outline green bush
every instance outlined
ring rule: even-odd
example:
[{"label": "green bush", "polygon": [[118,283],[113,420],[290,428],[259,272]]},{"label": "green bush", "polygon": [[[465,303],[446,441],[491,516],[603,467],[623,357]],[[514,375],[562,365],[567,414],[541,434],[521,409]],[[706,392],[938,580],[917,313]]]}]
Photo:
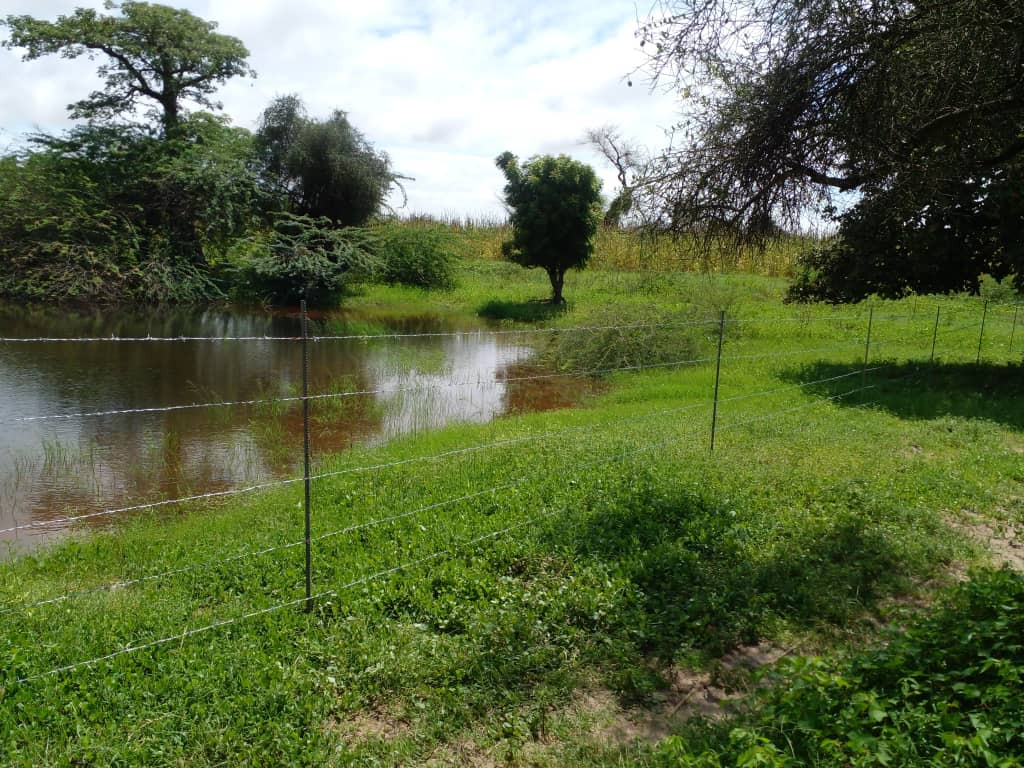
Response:
[{"label": "green bush", "polygon": [[573,324],[587,329],[554,333],[540,356],[559,371],[604,371],[616,369],[664,366],[706,358],[712,354],[718,326],[708,315],[706,323],[700,311],[672,312],[650,308],[624,312],[620,309],[590,312],[584,317],[577,317]]},{"label": "green bush", "polygon": [[443,225],[389,221],[377,228],[379,237],[378,254],[382,261],[382,278],[384,282],[431,288],[449,289],[455,286],[454,272],[458,249],[457,238]]},{"label": "green bush", "polygon": [[276,303],[293,303],[303,297],[313,305],[325,305],[353,283],[373,279],[380,273],[381,265],[375,253],[376,247],[374,236],[368,230],[355,227],[336,228],[327,218],[314,219],[281,213],[268,238],[250,242],[253,248],[241,259],[239,284],[259,298]]}]

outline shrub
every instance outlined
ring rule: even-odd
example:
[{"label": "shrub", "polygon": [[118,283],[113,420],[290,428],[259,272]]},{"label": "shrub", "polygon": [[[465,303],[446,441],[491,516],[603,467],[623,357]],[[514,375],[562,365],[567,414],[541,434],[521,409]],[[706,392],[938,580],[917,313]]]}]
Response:
[{"label": "shrub", "polygon": [[458,239],[443,225],[388,221],[378,228],[378,254],[382,261],[382,278],[385,282],[430,288],[451,289],[454,285],[454,266],[458,251]]},{"label": "shrub", "polygon": [[595,311],[573,323],[593,330],[554,333],[541,357],[560,371],[596,371],[666,365],[699,359],[711,355],[718,327],[708,315],[708,322],[701,322],[705,315],[697,310],[674,312],[645,308],[626,313],[619,311]]},{"label": "shrub", "polygon": [[275,303],[292,303],[303,297],[312,304],[326,304],[353,283],[372,279],[380,273],[381,265],[375,253],[375,239],[368,230],[354,227],[337,228],[326,218],[315,219],[283,213],[276,222],[272,234],[264,241],[258,241],[242,266],[243,280],[256,294]]}]

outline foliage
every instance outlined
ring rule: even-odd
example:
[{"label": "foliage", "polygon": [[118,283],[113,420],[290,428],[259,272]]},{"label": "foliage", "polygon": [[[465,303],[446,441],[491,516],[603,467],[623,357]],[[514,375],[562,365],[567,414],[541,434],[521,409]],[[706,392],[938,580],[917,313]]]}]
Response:
[{"label": "foliage", "polygon": [[270,237],[256,243],[255,251],[241,267],[248,289],[276,303],[294,303],[303,298],[313,305],[326,303],[353,283],[371,278],[380,272],[381,265],[375,254],[375,239],[368,230],[352,227],[338,228],[327,218],[314,219],[309,217],[283,213],[278,216]]},{"label": "foliage", "polygon": [[430,288],[452,288],[455,281],[455,263],[461,244],[458,238],[442,225],[414,222],[387,221],[374,229],[379,241],[378,254],[382,261],[381,279],[385,282]]},{"label": "foliage", "polygon": [[10,29],[10,38],[3,43],[6,48],[25,48],[24,60],[33,60],[49,54],[58,54],[65,58],[102,55],[108,60],[97,69],[105,88],[69,106],[72,117],[93,120],[131,118],[140,99],[150,102],[152,116],[160,122],[165,137],[171,137],[184,117],[183,102],[190,101],[210,109],[218,107],[211,97],[217,86],[236,76],[254,74],[245,62],[248,52],[239,39],[214,32],[218,24],[202,20],[184,9],[129,0],[118,5],[108,0],[105,7],[119,10],[120,16],[105,15],[88,8],[78,8],[69,16],[59,16],[55,22],[42,21],[26,15],[6,17],[4,24]]},{"label": "foliage", "polygon": [[551,335],[541,357],[559,371],[594,371],[597,376],[602,372],[623,369],[680,365],[705,357],[712,347],[717,328],[710,314],[704,315],[694,308],[674,312],[648,307],[635,310],[613,309],[607,307],[591,311],[575,320],[581,326],[595,329],[583,332],[573,331]]},{"label": "foliage", "polygon": [[1024,675],[1024,575],[1008,570],[975,573],[972,579],[954,590],[943,606],[890,633],[884,646],[838,661],[801,657],[785,660],[769,678],[770,684],[747,725],[736,729],[714,749],[695,754],[679,739],[668,740],[660,746],[655,766],[779,766],[955,765],[1020,766],[1024,747],[1024,702],[1019,695]]},{"label": "foliage", "polygon": [[503,254],[512,261],[527,268],[540,267],[547,272],[552,288],[552,304],[564,303],[563,290],[565,272],[571,268],[584,269],[593,252],[593,240],[601,215],[600,182],[592,168],[566,156],[539,156],[530,159],[520,166],[516,157],[507,151],[497,158],[496,163],[505,175],[507,182],[504,189],[505,201],[511,209],[512,239],[503,245]]},{"label": "foliage", "polygon": [[738,5],[728,0],[665,0],[662,14],[640,28],[655,77],[678,85],[687,103],[677,145],[658,158],[639,187],[639,205],[649,219],[678,232],[729,233],[760,241],[774,234],[779,223],[797,227],[808,210],[816,208],[838,223],[838,240],[809,254],[793,298],[853,301],[874,292],[891,297],[916,292],[977,290],[979,274],[1020,275],[1024,215],[1020,163],[1024,143],[1019,130],[1024,118],[1024,82],[1020,70],[1024,5],[990,0],[908,3],[897,0],[753,0]]},{"label": "foliage", "polygon": [[336,109],[325,121],[309,118],[301,101],[296,95],[276,98],[262,115],[256,137],[256,146],[265,179],[271,191],[283,199],[293,212],[315,218],[327,217],[340,226],[356,226],[364,224],[381,209],[388,194],[398,181],[387,155],[374,149],[367,139],[349,122],[345,112]]},{"label": "foliage", "polygon": [[206,114],[197,114],[183,121],[172,139],[162,140],[137,127],[89,124],[75,128],[62,137],[34,136],[34,150],[7,159],[0,172],[3,176],[0,212],[0,254],[5,264],[0,293],[23,298],[106,303],[129,300],[148,302],[196,301],[221,295],[209,276],[210,266],[252,222],[260,195],[258,181],[250,167],[250,140],[248,134]]}]

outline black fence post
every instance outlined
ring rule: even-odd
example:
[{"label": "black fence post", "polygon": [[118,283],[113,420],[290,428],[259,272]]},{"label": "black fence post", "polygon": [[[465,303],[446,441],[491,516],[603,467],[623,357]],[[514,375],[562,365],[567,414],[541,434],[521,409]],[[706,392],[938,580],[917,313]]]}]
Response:
[{"label": "black fence post", "polygon": [[710,452],[714,450],[716,434],[720,376],[726,312],[722,310],[720,316],[715,380],[714,393],[713,409],[710,442]]},{"label": "black fence post", "polygon": [[935,355],[937,340],[937,336],[940,317],[940,307],[937,305],[933,332],[933,337],[931,346],[931,350],[928,373],[928,384],[931,386],[933,378],[935,362]]},{"label": "black fence post", "polygon": [[304,516],[305,532],[304,536],[305,554],[305,610],[308,614],[312,610],[311,528],[310,457],[310,426],[308,320],[306,302],[303,298],[300,304],[302,345],[302,390],[303,412],[304,474]]}]

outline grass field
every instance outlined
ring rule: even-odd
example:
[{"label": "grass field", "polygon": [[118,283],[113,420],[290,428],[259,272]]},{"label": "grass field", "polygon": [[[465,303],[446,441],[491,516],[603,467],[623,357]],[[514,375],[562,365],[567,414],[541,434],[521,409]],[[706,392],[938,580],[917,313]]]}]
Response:
[{"label": "grass field", "polygon": [[[503,328],[656,325],[660,327],[540,334],[539,352],[564,371],[637,368],[604,375],[605,385],[576,409],[507,416],[485,425],[461,425],[318,459],[317,471],[334,475],[314,483],[313,611],[303,612],[302,484],[130,521],[0,565],[0,756],[8,765],[749,765],[858,764],[846,753],[816,762],[776,746],[756,709],[733,721],[701,721],[699,713],[722,714],[707,692],[744,693],[757,687],[739,658],[847,658],[876,642],[883,624],[906,625],[971,566],[997,564],[986,540],[1011,541],[1024,524],[1024,338],[1019,327],[1011,352],[1013,306],[992,303],[977,364],[982,306],[976,299],[924,298],[840,308],[782,305],[785,281],[771,277],[595,269],[568,277],[565,310],[545,305],[545,276],[489,259],[471,259],[460,265],[458,287],[445,293],[376,286],[348,300],[383,317],[413,314],[484,315]],[[709,449],[719,312],[726,313],[715,451]],[[998,758],[1013,758],[1011,740],[988,739]],[[78,669],[53,670],[124,650],[131,651]],[[938,306],[935,365],[929,364]],[[872,340],[864,366],[869,311]],[[810,679],[805,666],[787,680]]]}]

